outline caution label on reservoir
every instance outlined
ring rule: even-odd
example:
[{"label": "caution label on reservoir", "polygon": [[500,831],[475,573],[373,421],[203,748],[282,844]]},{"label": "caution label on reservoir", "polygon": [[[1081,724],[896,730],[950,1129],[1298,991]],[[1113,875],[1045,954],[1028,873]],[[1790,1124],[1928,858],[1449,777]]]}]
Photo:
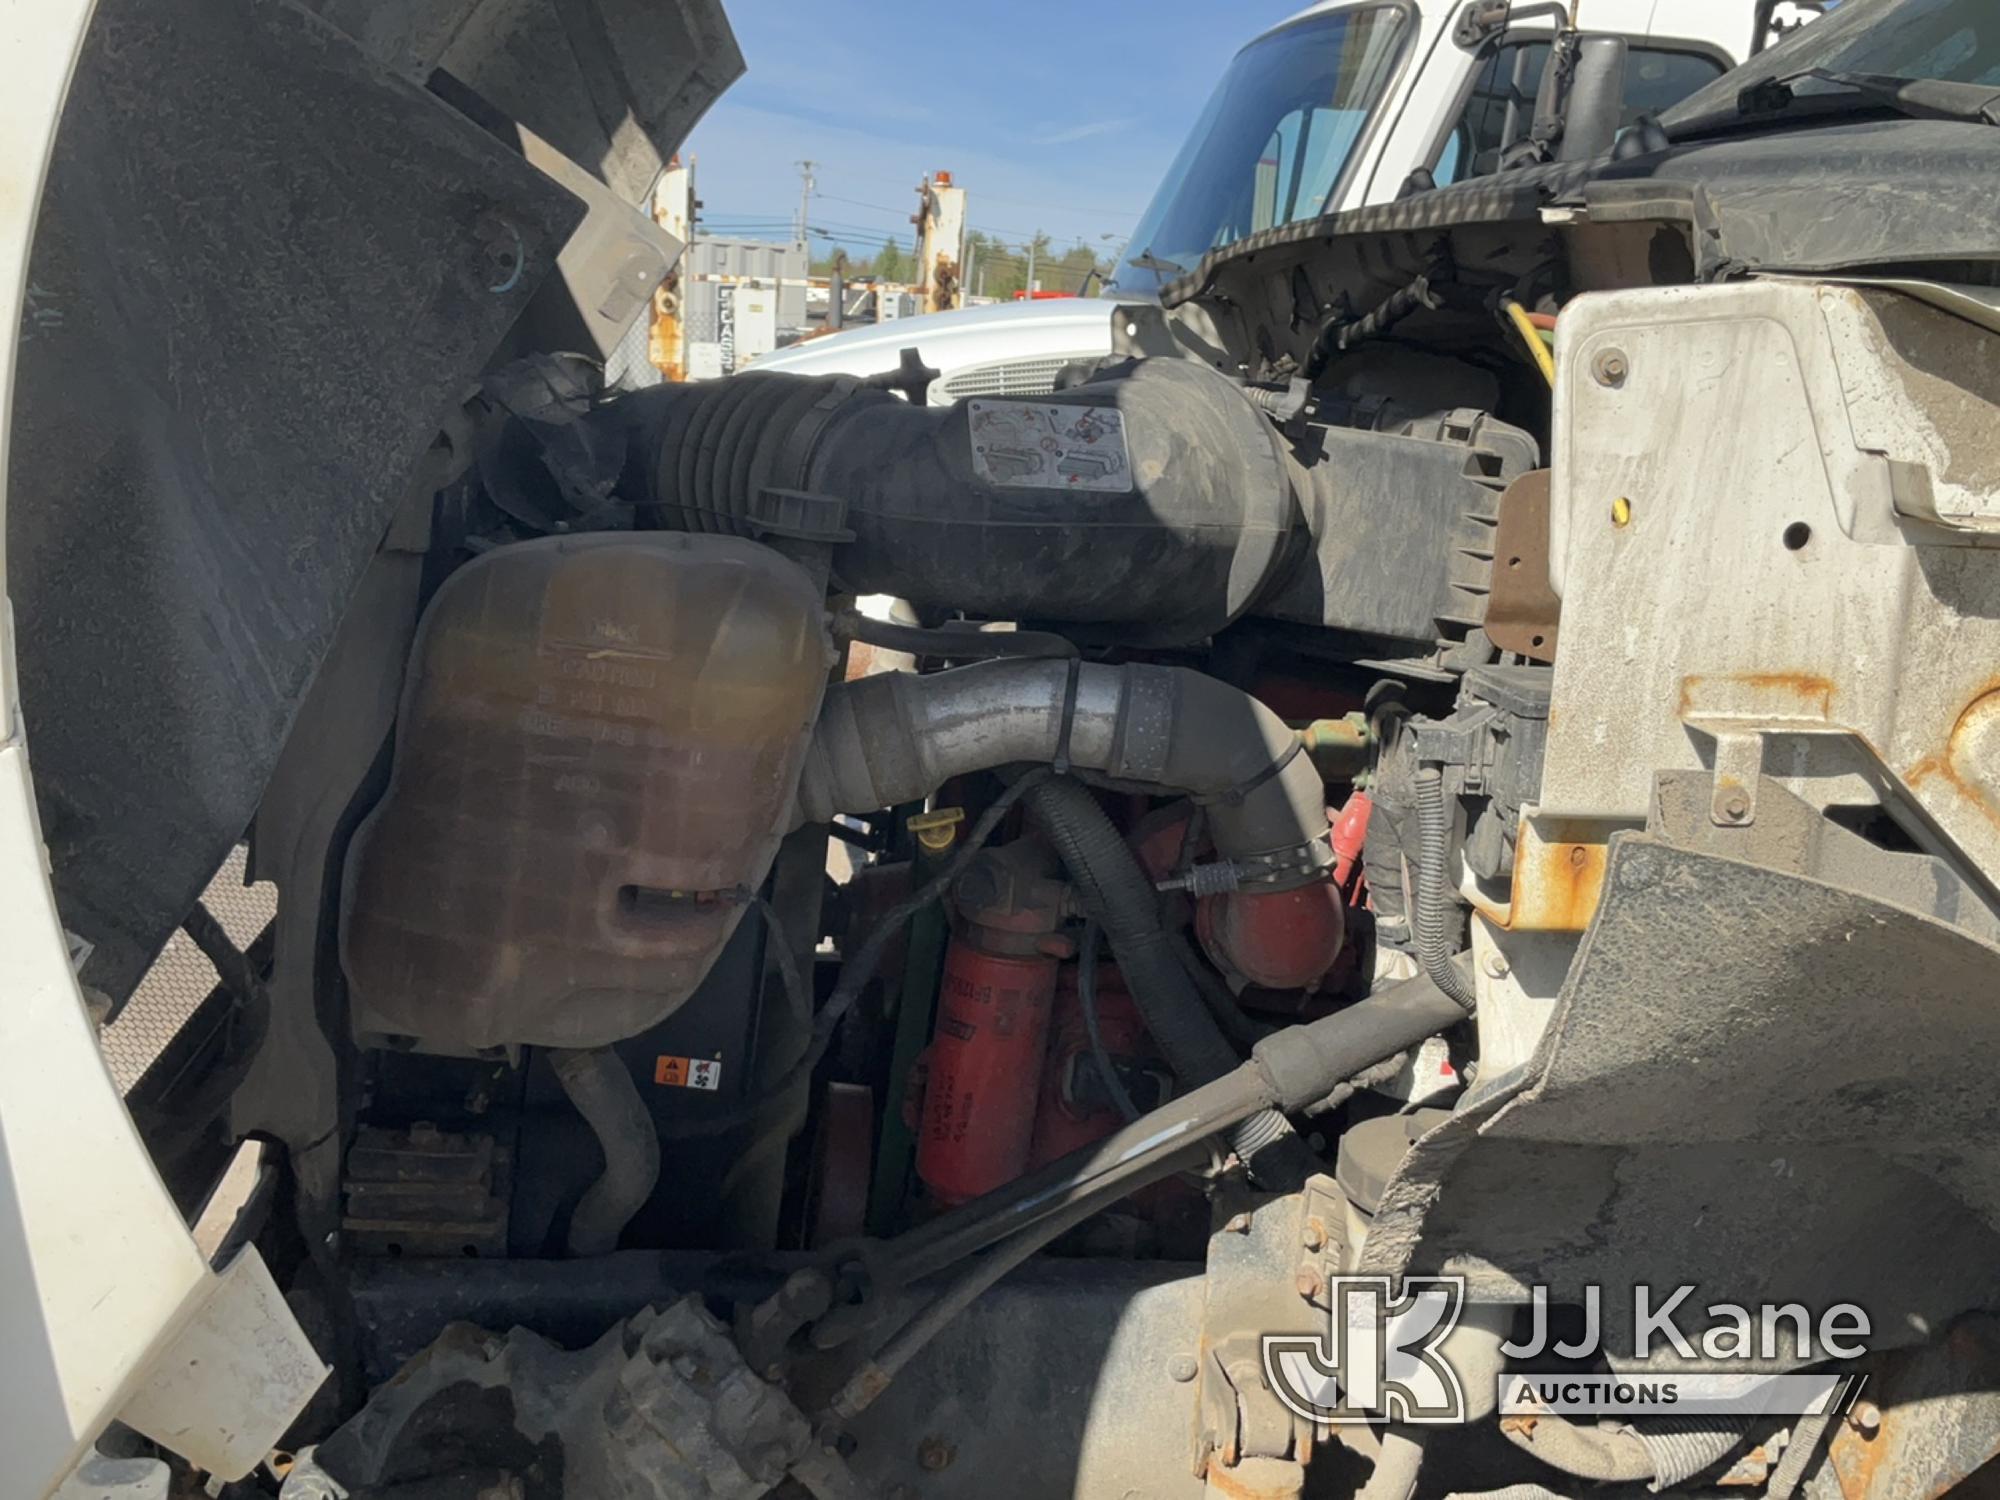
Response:
[{"label": "caution label on reservoir", "polygon": [[1003,487],[1080,490],[1125,493],[1133,489],[1131,466],[1120,412],[1114,408],[1056,402],[1003,402],[975,399],[967,403],[974,470],[984,480]]},{"label": "caution label on reservoir", "polygon": [[657,1057],[654,1076],[656,1085],[672,1087],[685,1087],[713,1091],[719,1088],[722,1064],[719,1060],[662,1055]]}]

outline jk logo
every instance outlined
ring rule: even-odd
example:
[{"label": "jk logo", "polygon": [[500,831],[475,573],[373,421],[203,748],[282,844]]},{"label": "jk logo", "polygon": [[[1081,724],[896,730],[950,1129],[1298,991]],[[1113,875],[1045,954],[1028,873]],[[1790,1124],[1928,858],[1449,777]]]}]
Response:
[{"label": "jk logo", "polygon": [[1385,1417],[1400,1423],[1452,1423],[1464,1420],[1464,1393],[1457,1375],[1443,1357],[1440,1346],[1457,1322],[1465,1296],[1462,1277],[1402,1277],[1400,1295],[1394,1295],[1387,1277],[1334,1277],[1329,1284],[1329,1331],[1325,1337],[1267,1334],[1261,1340],[1263,1371],[1268,1384],[1290,1410],[1311,1422],[1358,1423]]}]

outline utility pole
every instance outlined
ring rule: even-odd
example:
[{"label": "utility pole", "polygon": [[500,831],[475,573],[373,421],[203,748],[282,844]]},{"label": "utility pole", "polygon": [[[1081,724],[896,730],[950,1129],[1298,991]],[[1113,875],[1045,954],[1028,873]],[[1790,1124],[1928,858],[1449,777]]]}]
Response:
[{"label": "utility pole", "polygon": [[795,226],[795,240],[802,245],[807,242],[807,224],[810,198],[816,185],[814,170],[819,163],[809,160],[797,161],[802,181],[801,199]]},{"label": "utility pole", "polygon": [[918,229],[916,279],[922,312],[941,312],[960,305],[965,282],[961,261],[965,251],[965,190],[955,185],[949,172],[940,170],[918,184],[919,210],[912,218]]},{"label": "utility pole", "polygon": [[656,222],[684,245],[679,258],[654,293],[649,338],[649,358],[668,383],[686,379],[687,331],[684,320],[684,285],[692,271],[691,263],[698,200],[694,195],[694,157],[683,160],[677,155],[673,157],[655,187],[651,211]]},{"label": "utility pole", "polygon": [[1035,279],[1036,249],[1040,234],[1038,230],[1028,243],[1027,268],[1024,300],[1033,300],[1033,295],[1036,289]]}]

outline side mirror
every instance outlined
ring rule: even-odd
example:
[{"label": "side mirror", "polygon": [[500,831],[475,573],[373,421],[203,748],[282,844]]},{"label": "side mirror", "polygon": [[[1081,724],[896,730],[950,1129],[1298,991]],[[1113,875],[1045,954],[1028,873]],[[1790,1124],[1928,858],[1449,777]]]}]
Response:
[{"label": "side mirror", "polygon": [[1823,17],[1828,7],[1824,0],[1759,0],[1753,24],[1752,55],[1760,52],[1812,21]]},{"label": "side mirror", "polygon": [[1533,137],[1547,146],[1554,161],[1590,160],[1611,150],[1622,120],[1627,43],[1622,36],[1571,32],[1559,33],[1543,75],[1536,103]]}]

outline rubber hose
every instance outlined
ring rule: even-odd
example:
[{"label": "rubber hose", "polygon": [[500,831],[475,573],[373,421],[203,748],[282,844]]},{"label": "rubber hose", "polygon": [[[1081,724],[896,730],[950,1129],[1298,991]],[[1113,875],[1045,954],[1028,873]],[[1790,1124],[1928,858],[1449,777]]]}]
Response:
[{"label": "rubber hose", "polygon": [[551,1051],[551,1066],[571,1103],[590,1126],[599,1143],[606,1164],[602,1175],[587,1189],[571,1215],[567,1246],[572,1254],[584,1258],[614,1251],[624,1227],[651,1196],[660,1176],[661,1152],[657,1131],[628,1069],[611,1048]]},{"label": "rubber hose", "polygon": [[1355,1500],[1409,1500],[1415,1491],[1425,1452],[1428,1430],[1422,1427],[1392,1425],[1382,1433],[1379,1453],[1368,1479],[1356,1495]]},{"label": "rubber hose", "polygon": [[1743,1424],[1699,1419],[1656,1423],[1643,1431],[1630,1427],[1611,1429],[1582,1427],[1552,1415],[1544,1415],[1525,1431],[1515,1424],[1503,1424],[1502,1433],[1516,1445],[1566,1473],[1596,1482],[1645,1481],[1654,1493],[1684,1482],[1716,1465],[1742,1442],[1747,1432]]},{"label": "rubber hose", "polygon": [[1653,1474],[1649,1487],[1654,1493],[1690,1480],[1717,1464],[1743,1441],[1748,1431],[1744,1423],[1719,1423],[1713,1419],[1683,1419],[1649,1423],[1645,1429],[1632,1429],[1652,1460]]},{"label": "rubber hose", "polygon": [[928,1275],[1109,1184],[1120,1197],[1177,1170],[1191,1149],[1262,1111],[1301,1109],[1326,1096],[1335,1084],[1464,1021],[1463,1011],[1421,974],[1387,988],[1312,1022],[1288,1027],[1259,1042],[1251,1060],[1217,1081],[1186,1091],[1131,1123],[974,1201],[949,1210],[891,1241],[903,1281]]},{"label": "rubber hose", "polygon": [[1414,777],[1419,824],[1419,864],[1413,921],[1413,939],[1420,966],[1436,986],[1470,1013],[1476,1006],[1476,991],[1454,966],[1449,927],[1455,913],[1455,905],[1447,877],[1450,851],[1449,822],[1440,769],[1426,765]]},{"label": "rubber hose", "polygon": [[1232,1047],[1239,1051],[1247,1051],[1275,1029],[1254,1021],[1245,1013],[1225,982],[1197,956],[1184,931],[1170,928],[1169,937],[1185,971],[1193,978],[1211,1013]]},{"label": "rubber hose", "polygon": [[1513,1444],[1562,1472],[1595,1482],[1629,1482],[1651,1480],[1655,1471],[1652,1456],[1630,1429],[1584,1428],[1555,1415],[1540,1415],[1531,1423],[1506,1422],[1501,1425],[1502,1434]]},{"label": "rubber hose", "polygon": [[[1190,1086],[1208,1083],[1234,1069],[1240,1062],[1177,955],[1159,911],[1157,895],[1128,845],[1090,791],[1070,779],[1055,778],[1036,785],[1026,799],[1072,878],[1080,906],[1102,930],[1153,1039],[1173,1072]],[[1266,1109],[1234,1129],[1231,1144],[1246,1162],[1291,1132],[1280,1113]]]}]

